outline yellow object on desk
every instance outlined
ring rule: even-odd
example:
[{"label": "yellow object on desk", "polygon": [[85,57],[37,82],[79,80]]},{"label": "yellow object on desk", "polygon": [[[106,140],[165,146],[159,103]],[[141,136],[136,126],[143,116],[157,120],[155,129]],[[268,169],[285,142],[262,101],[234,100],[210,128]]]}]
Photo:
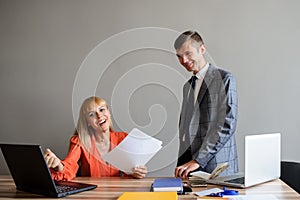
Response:
[{"label": "yellow object on desk", "polygon": [[130,200],[134,199],[151,200],[171,200],[177,200],[178,198],[177,192],[125,192],[117,199],[120,200]]}]

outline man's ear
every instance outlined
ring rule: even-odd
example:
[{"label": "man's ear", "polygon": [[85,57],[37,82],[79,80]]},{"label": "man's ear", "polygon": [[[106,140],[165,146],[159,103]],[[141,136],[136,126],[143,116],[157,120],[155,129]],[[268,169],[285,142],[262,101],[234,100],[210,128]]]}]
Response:
[{"label": "man's ear", "polygon": [[203,55],[206,51],[206,49],[205,44],[201,44],[200,47],[201,52]]}]

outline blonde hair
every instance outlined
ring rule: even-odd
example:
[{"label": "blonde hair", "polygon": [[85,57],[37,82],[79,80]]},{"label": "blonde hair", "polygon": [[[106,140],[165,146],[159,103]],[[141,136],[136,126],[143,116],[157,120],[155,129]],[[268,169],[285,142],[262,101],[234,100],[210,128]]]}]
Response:
[{"label": "blonde hair", "polygon": [[[89,107],[91,106],[105,104],[107,108],[108,110],[108,108],[107,104],[105,100],[101,98],[96,96],[92,96],[84,100],[81,106],[78,119],[77,126],[74,132],[74,135],[78,135],[79,139],[80,142],[87,151],[90,152],[91,145],[92,139],[95,135],[94,130],[90,127],[88,125],[86,118],[87,112]],[[110,125],[109,129],[112,133],[113,129],[111,120],[110,119]]]}]

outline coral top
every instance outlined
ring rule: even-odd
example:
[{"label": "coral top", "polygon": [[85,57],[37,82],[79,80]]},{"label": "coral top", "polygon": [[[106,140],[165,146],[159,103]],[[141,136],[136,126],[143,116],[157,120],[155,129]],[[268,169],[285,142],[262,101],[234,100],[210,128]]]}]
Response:
[{"label": "coral top", "polygon": [[[78,135],[75,135],[70,138],[70,146],[69,151],[66,157],[62,162],[64,168],[62,172],[57,172],[51,169],[51,173],[54,180],[70,180],[76,177],[76,174],[79,168],[80,163],[80,170],[81,176],[97,177],[120,176],[125,175],[119,170],[103,160],[96,146],[94,139],[92,139],[91,144],[91,151],[87,152],[80,142]],[[110,132],[110,139],[111,145],[110,150],[119,144],[128,134],[124,132]]]}]

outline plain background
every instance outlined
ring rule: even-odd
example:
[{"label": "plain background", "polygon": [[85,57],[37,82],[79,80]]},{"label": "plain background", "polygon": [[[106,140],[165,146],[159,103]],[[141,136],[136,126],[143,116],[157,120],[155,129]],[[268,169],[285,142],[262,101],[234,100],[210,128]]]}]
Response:
[{"label": "plain background", "polygon": [[[81,75],[82,65],[97,46],[101,50],[103,41],[109,42],[100,57],[115,53],[125,45],[113,43],[113,37],[123,33],[136,33],[136,30],[160,30],[169,32],[171,36],[189,29],[197,30],[203,37],[209,54],[215,64],[232,72],[237,80],[239,103],[239,115],[236,135],[238,146],[240,170],[243,171],[244,135],[277,132],[282,133],[282,160],[300,161],[299,155],[300,127],[299,113],[300,83],[298,78],[300,71],[299,46],[300,25],[299,0],[268,0],[262,1],[214,0],[210,1],[198,0],[192,1],[160,0],[144,1],[136,0],[112,1],[98,0],[48,0],[0,0],[0,123],[0,142],[36,143],[41,144],[43,148],[50,147],[61,159],[66,155],[70,137],[74,130],[78,106],[81,99],[73,101],[77,78]],[[140,48],[118,55],[106,66],[95,87],[95,94],[106,99],[113,113],[115,129],[129,132],[134,126],[163,141],[164,149],[148,163],[149,176],[173,176],[178,143],[177,136],[178,118],[181,101],[181,89],[184,82],[190,75],[180,66],[174,53],[156,48]],[[175,37],[166,38],[156,35],[158,43],[166,42],[172,47]],[[9,174],[8,170],[1,153],[0,158],[0,174]],[[150,37],[146,34],[135,37],[137,41],[148,41]],[[88,83],[89,75],[82,78]]]}]

